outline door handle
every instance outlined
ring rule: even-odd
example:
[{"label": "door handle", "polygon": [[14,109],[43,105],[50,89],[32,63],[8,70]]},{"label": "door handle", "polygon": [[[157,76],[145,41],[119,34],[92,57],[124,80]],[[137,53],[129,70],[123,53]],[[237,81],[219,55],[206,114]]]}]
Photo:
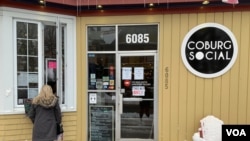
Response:
[{"label": "door handle", "polygon": [[119,109],[121,115],[123,112],[123,94],[119,94]]}]

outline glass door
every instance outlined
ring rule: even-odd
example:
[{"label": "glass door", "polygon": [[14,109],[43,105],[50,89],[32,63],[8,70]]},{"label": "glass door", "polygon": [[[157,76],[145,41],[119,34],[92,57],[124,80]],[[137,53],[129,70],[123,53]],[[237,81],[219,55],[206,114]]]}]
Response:
[{"label": "glass door", "polygon": [[117,115],[118,121],[117,128],[117,132],[118,140],[123,141],[153,141],[155,137],[154,123],[155,119],[155,78],[154,80],[155,74],[155,53],[149,54],[142,53],[140,54],[120,54],[118,58],[119,66],[118,85],[118,98],[117,106],[120,108],[117,108]]}]

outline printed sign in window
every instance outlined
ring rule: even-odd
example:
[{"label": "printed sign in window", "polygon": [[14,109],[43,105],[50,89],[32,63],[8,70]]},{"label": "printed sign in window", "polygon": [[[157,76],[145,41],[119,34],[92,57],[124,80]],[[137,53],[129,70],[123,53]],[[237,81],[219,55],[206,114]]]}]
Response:
[{"label": "printed sign in window", "polygon": [[145,87],[143,86],[133,86],[132,88],[132,92],[133,96],[145,96]]},{"label": "printed sign in window", "polygon": [[130,67],[123,67],[122,70],[122,80],[131,80],[132,76],[132,68]]},{"label": "printed sign in window", "polygon": [[144,68],[142,67],[135,67],[134,70],[134,80],[143,80],[144,78]]}]

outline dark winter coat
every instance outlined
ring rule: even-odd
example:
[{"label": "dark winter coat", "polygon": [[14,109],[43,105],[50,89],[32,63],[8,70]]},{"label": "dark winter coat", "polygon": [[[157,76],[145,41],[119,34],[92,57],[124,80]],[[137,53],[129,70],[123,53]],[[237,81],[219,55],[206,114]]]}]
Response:
[{"label": "dark winter coat", "polygon": [[32,141],[53,141],[57,139],[56,123],[61,123],[61,110],[58,101],[59,100],[55,97],[53,100],[47,101],[40,100],[38,104],[33,104],[29,113],[29,116],[32,121],[34,125],[33,126]]}]

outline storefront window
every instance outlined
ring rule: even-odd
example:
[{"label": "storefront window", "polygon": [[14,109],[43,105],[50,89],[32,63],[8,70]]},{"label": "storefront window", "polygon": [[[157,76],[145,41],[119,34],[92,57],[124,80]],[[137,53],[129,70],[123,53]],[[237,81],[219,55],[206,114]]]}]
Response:
[{"label": "storefront window", "polygon": [[88,81],[89,79],[88,86],[89,90],[114,90],[115,88],[115,54],[99,54],[89,53],[88,56]]},{"label": "storefront window", "polygon": [[112,141],[116,139],[121,140],[134,140],[154,139],[155,137],[154,125],[155,119],[155,69],[156,52],[158,45],[158,25],[117,25],[113,26],[88,26],[87,41],[88,85],[88,141],[107,140]]},{"label": "storefront window", "polygon": [[[49,25],[44,24],[37,22],[33,23],[29,21],[16,21],[16,37],[17,67],[17,105],[22,105],[26,99],[34,98],[39,92],[39,87],[44,84],[48,84],[52,87],[53,91],[60,99],[60,103],[64,104],[65,100],[64,89],[64,61],[64,32],[65,26],[62,26],[60,34],[61,32],[60,46],[57,45],[57,28],[54,22]],[[41,26],[43,26],[43,33],[41,38],[38,38],[40,32]]]},{"label": "storefront window", "polygon": [[37,95],[38,91],[38,24],[36,23],[21,22],[17,22],[16,25],[16,32],[17,62],[17,92],[18,94],[17,99],[17,104],[23,104],[23,100],[28,98],[32,98]]},{"label": "storefront window", "polygon": [[150,50],[157,50],[158,36],[158,26],[156,25],[128,25],[124,26],[122,25],[117,27],[119,32],[118,35],[118,45],[119,51],[126,51],[143,50],[141,51]]},{"label": "storefront window", "polygon": [[88,29],[88,51],[114,51],[115,49],[115,26],[89,26]]}]

